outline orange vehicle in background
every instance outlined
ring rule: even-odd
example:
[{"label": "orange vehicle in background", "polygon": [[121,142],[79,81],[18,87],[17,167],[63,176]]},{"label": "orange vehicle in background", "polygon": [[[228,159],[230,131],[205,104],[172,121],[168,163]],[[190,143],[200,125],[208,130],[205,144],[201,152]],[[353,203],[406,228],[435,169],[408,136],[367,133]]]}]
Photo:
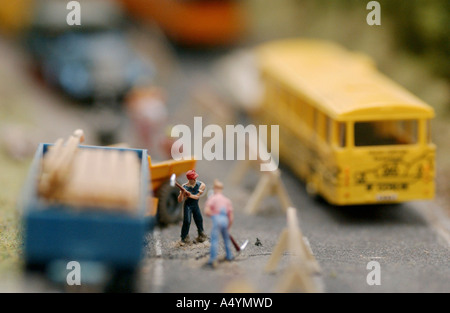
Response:
[{"label": "orange vehicle in background", "polygon": [[244,31],[244,21],[242,5],[237,0],[129,0],[117,0],[134,16],[145,21],[153,21],[157,23],[169,38],[180,44],[191,46],[216,46],[232,44],[238,40]]},{"label": "orange vehicle in background", "polygon": [[34,0],[17,0],[15,1],[2,1],[0,8],[0,28],[1,32],[10,35],[16,35],[22,31],[29,26],[34,8]]}]

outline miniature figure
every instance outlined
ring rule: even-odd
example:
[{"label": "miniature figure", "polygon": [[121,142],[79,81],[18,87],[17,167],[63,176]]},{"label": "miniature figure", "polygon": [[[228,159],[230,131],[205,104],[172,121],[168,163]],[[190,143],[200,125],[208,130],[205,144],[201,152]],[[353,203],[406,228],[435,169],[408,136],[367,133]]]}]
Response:
[{"label": "miniature figure", "polygon": [[211,239],[210,258],[207,264],[215,268],[217,264],[217,253],[219,241],[219,234],[221,234],[224,240],[226,255],[226,260],[230,261],[234,258],[231,251],[230,245],[231,239],[228,231],[233,223],[234,218],[232,205],[230,200],[222,194],[223,189],[223,185],[219,180],[215,180],[213,185],[214,193],[207,201],[205,205],[205,214],[211,218],[213,224],[211,232]]},{"label": "miniature figure", "polygon": [[134,129],[138,144],[141,148],[145,148],[153,152],[151,154],[155,156],[160,149],[159,143],[163,135],[164,129],[167,119],[168,114],[165,102],[165,97],[162,89],[155,87],[135,87],[129,94],[127,98],[127,110]]},{"label": "miniature figure", "polygon": [[[172,158],[172,153],[171,151],[174,144],[176,140],[171,136],[171,134],[173,127],[172,125],[169,125],[165,127],[164,133],[159,142],[159,148],[162,154],[165,158]],[[181,146],[179,150],[181,154],[183,151],[183,147]]]},{"label": "miniature figure", "polygon": [[186,174],[187,180],[189,181],[182,186],[186,191],[180,191],[178,198],[179,203],[180,202],[184,201],[183,210],[184,215],[183,219],[183,223],[181,233],[181,239],[182,243],[190,243],[189,232],[191,220],[191,215],[193,216],[198,232],[198,237],[196,238],[196,242],[204,242],[207,238],[203,228],[203,220],[200,209],[198,203],[200,196],[204,193],[206,186],[203,182],[197,180],[199,175],[193,170],[189,170]]}]

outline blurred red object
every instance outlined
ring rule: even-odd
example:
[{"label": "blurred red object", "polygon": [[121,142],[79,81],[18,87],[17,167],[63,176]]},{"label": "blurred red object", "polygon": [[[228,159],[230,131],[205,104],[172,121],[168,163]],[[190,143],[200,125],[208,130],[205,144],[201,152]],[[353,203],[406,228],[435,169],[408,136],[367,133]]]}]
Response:
[{"label": "blurred red object", "polygon": [[226,45],[234,43],[241,37],[245,29],[245,25],[244,11],[242,6],[237,0],[192,0],[188,1],[184,0],[117,0],[135,17],[142,20],[156,22],[166,34],[171,39],[178,43],[190,46],[215,46]]},{"label": "blurred red object", "polygon": [[136,87],[126,96],[126,108],[131,121],[136,143],[141,148],[148,149],[152,155],[157,155],[160,148],[159,144],[164,135],[164,127],[166,126],[168,114],[166,106],[164,93],[162,89],[155,87]]}]

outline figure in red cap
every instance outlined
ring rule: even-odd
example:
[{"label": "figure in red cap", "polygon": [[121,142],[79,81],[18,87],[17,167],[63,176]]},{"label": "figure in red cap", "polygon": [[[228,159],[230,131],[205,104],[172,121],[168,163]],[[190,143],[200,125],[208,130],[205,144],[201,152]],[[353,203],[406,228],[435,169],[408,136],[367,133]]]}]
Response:
[{"label": "figure in red cap", "polygon": [[190,243],[189,232],[191,221],[191,216],[193,216],[198,232],[198,236],[196,239],[197,242],[204,242],[207,238],[203,228],[203,220],[200,209],[198,203],[200,196],[204,193],[206,186],[203,182],[197,180],[199,175],[193,170],[191,170],[186,173],[186,176],[189,181],[182,186],[187,192],[180,191],[178,198],[179,203],[180,202],[184,201],[183,210],[184,215],[183,219],[183,223],[181,231],[181,241],[184,243]]}]

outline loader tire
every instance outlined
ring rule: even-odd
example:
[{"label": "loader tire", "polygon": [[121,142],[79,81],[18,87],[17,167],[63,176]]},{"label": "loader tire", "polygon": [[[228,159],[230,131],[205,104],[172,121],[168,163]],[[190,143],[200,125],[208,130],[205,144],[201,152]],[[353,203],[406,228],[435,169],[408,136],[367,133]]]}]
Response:
[{"label": "loader tire", "polygon": [[157,213],[158,223],[166,225],[178,222],[182,219],[182,203],[178,202],[179,189],[176,187],[172,187],[169,182],[165,182],[156,192],[156,197],[159,199],[158,204],[158,209]]}]

